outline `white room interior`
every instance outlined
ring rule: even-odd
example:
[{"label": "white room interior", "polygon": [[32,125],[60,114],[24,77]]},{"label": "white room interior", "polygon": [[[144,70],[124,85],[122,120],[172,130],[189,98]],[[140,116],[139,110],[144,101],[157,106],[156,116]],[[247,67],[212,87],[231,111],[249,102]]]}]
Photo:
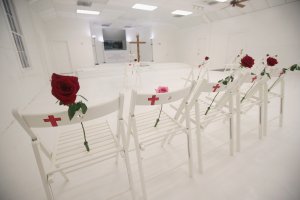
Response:
[{"label": "white room interior", "polygon": [[[56,73],[78,76],[81,87],[79,93],[88,99],[88,106],[108,100],[121,92],[125,94],[124,119],[128,117],[131,89],[151,93],[159,85],[168,85],[170,89],[180,89],[186,82],[181,78],[188,77],[191,69],[196,69],[206,56],[210,57],[207,67],[211,79],[216,80],[219,75],[215,70],[224,68],[226,64],[231,64],[241,49],[255,59],[255,65],[259,65],[266,54],[278,55],[279,67],[289,67],[294,64],[300,64],[300,0],[251,0],[243,2],[244,8],[230,6],[230,0],[222,3],[211,0],[0,0],[0,89],[1,93],[0,154],[0,200],[40,200],[46,198],[31,145],[31,140],[11,114],[13,108],[18,108],[32,113],[43,112],[60,111],[66,108],[55,103],[56,99],[51,95],[51,74]],[[233,157],[228,154],[228,138],[223,132],[229,124],[220,122],[210,126],[205,131],[203,140],[204,148],[204,172],[200,174],[196,172],[194,178],[189,178],[186,165],[181,165],[175,169],[162,173],[169,165],[178,164],[173,162],[174,157],[185,153],[183,144],[180,137],[175,139],[173,146],[160,154],[156,148],[151,149],[144,160],[146,175],[150,177],[147,183],[149,199],[195,199],[214,200],[225,199],[248,200],[299,200],[300,170],[299,102],[300,98],[300,90],[296,88],[300,83],[300,75],[297,71],[286,74],[284,120],[283,127],[279,127],[278,120],[270,120],[268,127],[268,136],[259,141],[257,134],[257,110],[253,109],[241,120],[242,136],[242,150]],[[70,182],[66,183],[58,176],[52,186],[54,197],[59,200],[131,199],[123,163],[117,167],[111,163],[100,164],[77,174],[73,173]],[[13,2],[28,60],[29,68],[22,65],[4,6],[4,2]],[[104,43],[103,29],[124,31],[126,42],[122,44],[125,49],[113,50],[105,50]],[[130,153],[133,175],[136,185],[137,199],[142,199],[142,195],[135,157]],[[138,74],[128,66],[137,65],[137,45],[130,43],[137,40],[136,34],[144,44],[140,44],[141,67]],[[131,8],[135,3],[154,5],[158,7],[153,11],[142,11]],[[269,103],[270,119],[278,113],[279,101]],[[100,11],[100,15],[86,15],[76,13],[76,9]],[[175,10],[183,10],[192,11],[190,16],[175,16],[170,13]],[[92,3],[87,6],[77,5],[81,3]]]}]

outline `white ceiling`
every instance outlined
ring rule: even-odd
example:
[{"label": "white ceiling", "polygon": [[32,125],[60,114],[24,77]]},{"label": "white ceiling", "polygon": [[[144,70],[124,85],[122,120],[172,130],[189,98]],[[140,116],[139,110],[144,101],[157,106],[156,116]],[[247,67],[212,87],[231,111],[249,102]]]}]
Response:
[{"label": "white ceiling", "polygon": [[[172,24],[180,27],[196,25],[202,23],[206,23],[257,11],[292,2],[298,0],[250,0],[243,4],[247,5],[243,8],[228,6],[230,1],[230,0],[224,3],[219,3],[212,5],[208,5],[208,2],[213,0],[84,0],[87,1],[92,1],[92,7],[81,7],[77,6],[77,0],[28,0],[33,10],[45,21],[58,17],[79,18],[83,18],[99,24],[112,24],[113,27],[136,26],[142,26],[156,24]],[[152,12],[137,10],[130,8],[136,3],[140,3],[158,6],[158,8]],[[76,8],[95,10],[102,12],[97,16],[88,16],[76,13]],[[192,11],[194,14],[187,16],[178,18],[173,16],[171,12],[177,9]]]}]

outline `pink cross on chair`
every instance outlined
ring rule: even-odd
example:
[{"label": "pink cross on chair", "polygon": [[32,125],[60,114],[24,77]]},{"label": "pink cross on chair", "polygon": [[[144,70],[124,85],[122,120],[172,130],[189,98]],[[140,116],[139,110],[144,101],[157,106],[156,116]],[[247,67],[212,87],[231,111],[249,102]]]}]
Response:
[{"label": "pink cross on chair", "polygon": [[220,84],[215,84],[217,85],[213,86],[213,92],[215,92],[219,87],[220,89]]},{"label": "pink cross on chair", "polygon": [[48,119],[43,119],[44,122],[50,122],[53,127],[58,126],[57,121],[61,121],[61,118],[56,118],[52,115],[50,115],[49,114]]},{"label": "pink cross on chair", "polygon": [[257,76],[254,76],[252,79],[252,84],[257,78]]},{"label": "pink cross on chair", "polygon": [[159,100],[158,96],[157,98],[156,95],[152,95],[152,97],[147,99],[149,100],[147,101],[151,101],[151,105],[155,105],[155,101]]}]

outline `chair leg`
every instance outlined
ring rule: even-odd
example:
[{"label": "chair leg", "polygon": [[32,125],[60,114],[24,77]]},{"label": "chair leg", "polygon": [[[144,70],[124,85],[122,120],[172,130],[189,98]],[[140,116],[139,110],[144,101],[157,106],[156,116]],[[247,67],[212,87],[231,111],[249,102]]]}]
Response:
[{"label": "chair leg", "polygon": [[53,200],[54,198],[52,194],[52,192],[49,183],[47,179],[47,176],[44,168],[43,165],[40,153],[39,146],[39,142],[38,140],[34,140],[33,142],[32,140],[32,145],[35,157],[36,157],[36,159],[38,167],[42,181],[43,186],[46,194],[47,200]]},{"label": "chair leg", "polygon": [[259,106],[259,139],[261,140],[263,136],[263,125],[262,121],[263,115],[263,89],[264,88],[260,87],[259,92],[259,97],[260,101]]},{"label": "chair leg", "polygon": [[229,113],[230,111],[229,126],[230,146],[230,155],[233,156],[234,154],[234,133],[233,126],[234,128],[233,117],[233,98],[232,93],[231,93],[229,101]]},{"label": "chair leg", "polygon": [[130,165],[128,150],[128,149],[126,150],[125,148],[124,152],[124,156],[125,154],[124,158],[126,166],[128,178],[129,183],[130,187],[131,194],[133,199],[134,200],[136,199],[134,187],[133,180],[132,171]]},{"label": "chair leg", "polygon": [[264,93],[263,100],[263,132],[264,136],[267,136],[267,132],[268,116],[268,89],[267,84],[264,84],[263,93]]},{"label": "chair leg", "polygon": [[186,102],[185,106],[185,110],[186,126],[187,139],[188,151],[189,167],[189,176],[192,177],[193,177],[193,170],[194,172],[193,168],[193,164],[192,147],[192,137],[190,125],[190,115],[187,104]]},{"label": "chair leg", "polygon": [[279,121],[280,119],[279,124],[279,126],[282,127],[283,123],[283,115],[284,103],[285,87],[285,83],[284,79],[281,79],[281,87],[280,102],[280,116]]},{"label": "chair leg", "polygon": [[203,167],[202,152],[202,146],[201,135],[201,131],[199,127],[199,132],[198,130],[196,134],[197,140],[197,145],[198,161],[198,169],[199,173],[201,173],[202,175],[203,171]]},{"label": "chair leg", "polygon": [[134,122],[132,127],[133,129],[134,144],[135,144],[136,155],[138,163],[138,167],[139,173],[141,184],[142,189],[143,197],[144,200],[147,200],[147,194],[146,190],[145,179],[143,170],[141,154],[140,149],[137,133],[136,129],[135,128],[135,124]]},{"label": "chair leg", "polygon": [[240,132],[241,131],[240,124],[241,118],[240,111],[241,113],[240,106],[240,95],[239,90],[236,95],[236,151],[239,152],[240,152],[241,145]]},{"label": "chair leg", "polygon": [[196,130],[197,146],[198,163],[198,169],[199,173],[203,173],[203,167],[202,150],[202,143],[201,138],[202,140],[201,132],[200,121],[199,104],[197,100],[195,103],[195,107],[196,123]]},{"label": "chair leg", "polygon": [[233,127],[233,120],[231,116],[229,120],[230,121],[229,125],[229,129],[230,135],[229,133],[230,139],[230,155],[233,156],[234,156],[234,142]]},{"label": "chair leg", "polygon": [[189,176],[192,177],[193,177],[193,164],[192,149],[192,143],[191,134],[189,133],[187,133],[187,137],[188,151],[189,167]]}]

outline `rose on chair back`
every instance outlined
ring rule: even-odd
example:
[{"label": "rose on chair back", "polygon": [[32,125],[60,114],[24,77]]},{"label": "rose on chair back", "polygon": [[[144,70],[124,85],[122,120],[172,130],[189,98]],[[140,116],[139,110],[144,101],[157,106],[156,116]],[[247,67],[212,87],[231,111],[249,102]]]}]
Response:
[{"label": "rose on chair back", "polygon": [[[80,88],[79,82],[78,81],[78,77],[72,76],[66,76],[53,73],[51,78],[51,82],[52,90],[51,92],[53,96],[57,98],[59,102],[59,105],[63,105],[68,106],[68,114],[70,121],[74,117],[76,112],[78,112],[83,113],[78,115],[79,117],[83,117],[82,115],[86,113],[88,108],[87,108],[86,104],[81,101],[75,102],[78,95],[79,96],[83,98],[83,99],[87,101],[83,96],[77,94]],[[85,130],[82,122],[81,121],[82,130],[83,128],[84,138],[84,144],[86,148],[87,152],[88,151],[90,150],[86,139]]]}]

